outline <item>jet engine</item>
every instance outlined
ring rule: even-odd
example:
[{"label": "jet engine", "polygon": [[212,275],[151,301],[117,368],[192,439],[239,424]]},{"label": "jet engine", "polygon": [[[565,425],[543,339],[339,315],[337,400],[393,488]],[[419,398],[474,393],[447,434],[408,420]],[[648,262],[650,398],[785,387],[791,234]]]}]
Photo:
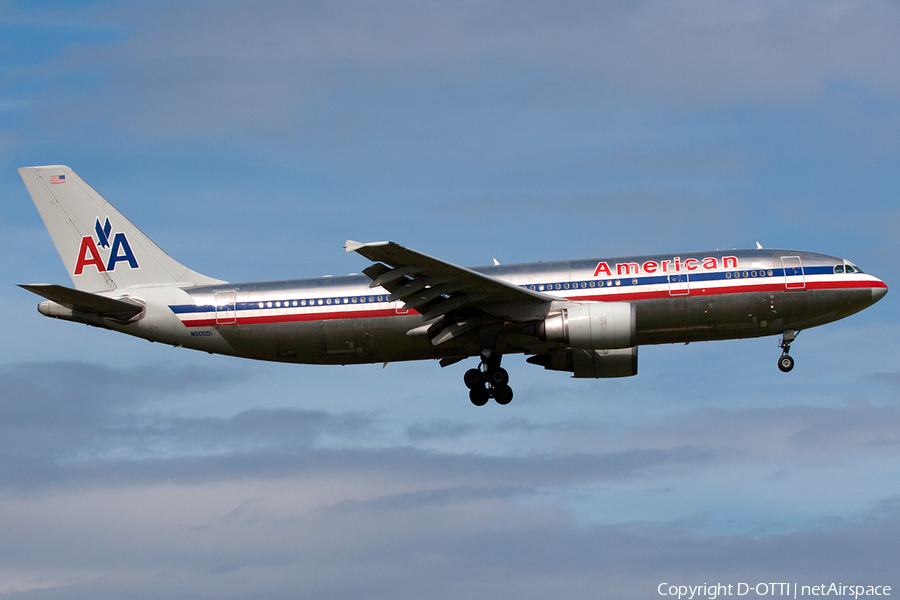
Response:
[{"label": "jet engine", "polygon": [[637,374],[637,346],[632,347],[606,350],[594,350],[576,349],[554,352],[532,356],[527,359],[528,363],[540,365],[546,369],[572,372],[574,378],[608,378],[633,376]]},{"label": "jet engine", "polygon": [[534,329],[537,337],[543,341],[560,342],[574,348],[591,349],[626,349],[636,346],[635,308],[633,304],[625,302],[588,302],[580,304],[573,304],[552,313]]}]

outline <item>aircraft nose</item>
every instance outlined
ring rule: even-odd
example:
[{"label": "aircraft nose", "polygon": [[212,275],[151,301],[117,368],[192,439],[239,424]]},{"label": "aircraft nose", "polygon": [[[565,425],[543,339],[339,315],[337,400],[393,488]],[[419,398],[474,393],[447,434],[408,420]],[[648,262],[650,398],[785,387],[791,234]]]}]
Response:
[{"label": "aircraft nose", "polygon": [[871,291],[873,302],[874,303],[878,301],[885,296],[888,290],[887,286],[885,285],[882,287],[872,287]]}]

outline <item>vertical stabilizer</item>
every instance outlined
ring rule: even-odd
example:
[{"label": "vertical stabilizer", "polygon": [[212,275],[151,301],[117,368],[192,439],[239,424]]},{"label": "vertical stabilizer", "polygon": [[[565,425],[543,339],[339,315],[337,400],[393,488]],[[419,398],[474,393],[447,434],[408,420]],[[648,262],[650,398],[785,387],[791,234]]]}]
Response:
[{"label": "vertical stabilizer", "polygon": [[173,259],[144,234],[67,166],[55,166],[23,167],[18,170],[69,273],[75,287],[79,290],[93,292],[147,285],[205,285],[225,282],[196,273]]}]

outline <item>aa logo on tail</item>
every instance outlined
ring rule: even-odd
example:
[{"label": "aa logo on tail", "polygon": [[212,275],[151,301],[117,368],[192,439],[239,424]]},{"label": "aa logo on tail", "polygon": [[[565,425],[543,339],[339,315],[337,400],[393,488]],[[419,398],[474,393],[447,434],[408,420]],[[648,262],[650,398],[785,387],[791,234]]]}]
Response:
[{"label": "aa logo on tail", "polygon": [[[127,262],[131,269],[137,269],[139,266],[125,234],[117,231],[111,238],[112,228],[107,216],[102,226],[98,217],[95,224],[96,243],[93,236],[84,236],[82,239],[73,275],[82,275],[86,266],[94,266],[100,272],[114,271],[119,262]],[[105,261],[98,248],[109,249],[108,257]]]}]

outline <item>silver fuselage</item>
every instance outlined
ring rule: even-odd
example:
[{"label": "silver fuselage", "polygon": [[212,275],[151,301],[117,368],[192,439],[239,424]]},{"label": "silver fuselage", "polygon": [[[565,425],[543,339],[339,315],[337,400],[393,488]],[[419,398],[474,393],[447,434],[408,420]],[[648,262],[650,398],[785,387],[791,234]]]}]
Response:
[{"label": "silver fuselage", "polygon": [[[640,345],[758,337],[822,325],[861,311],[884,295],[888,287],[878,278],[865,274],[841,258],[806,252],[764,249],[720,251],[476,267],[472,270],[558,298],[576,301],[629,302],[636,306],[636,342]],[[159,342],[210,352],[264,360],[317,364],[350,364],[475,356],[482,350],[478,339],[462,336],[436,346],[422,333],[422,315],[402,308],[402,303],[388,301],[388,291],[371,287],[366,275],[347,276],[182,288],[170,287],[123,290],[147,305],[141,320],[123,325],[105,320],[92,323]],[[500,354],[545,352],[560,347],[523,332],[523,324],[512,320],[499,331],[493,351]]]}]

